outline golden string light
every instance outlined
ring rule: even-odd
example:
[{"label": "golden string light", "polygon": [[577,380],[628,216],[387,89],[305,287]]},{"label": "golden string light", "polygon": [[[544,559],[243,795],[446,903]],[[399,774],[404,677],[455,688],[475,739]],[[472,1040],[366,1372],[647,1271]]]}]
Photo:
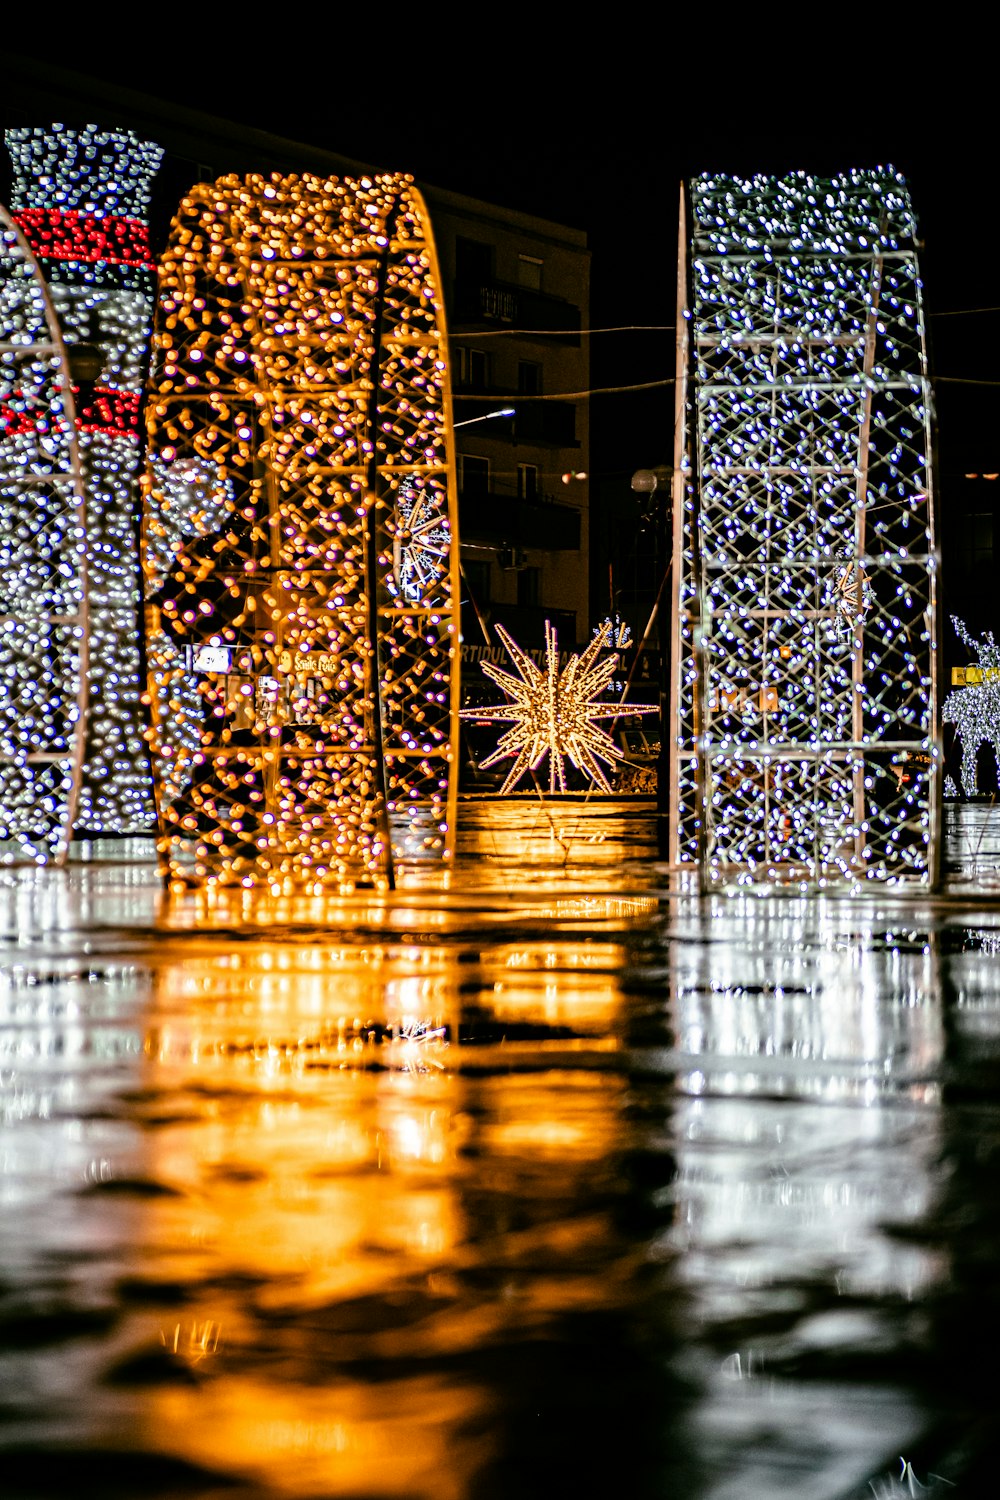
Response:
[{"label": "golden string light", "polygon": [[435,251],[422,199],[407,176],[388,175],[358,179],[228,177],[195,189],[180,205],[162,267],[147,417],[149,448],[143,531],[152,740],[163,870],[173,882],[316,888],[393,880],[398,869],[449,860],[453,848],[458,652],[455,487],[446,338]]}]

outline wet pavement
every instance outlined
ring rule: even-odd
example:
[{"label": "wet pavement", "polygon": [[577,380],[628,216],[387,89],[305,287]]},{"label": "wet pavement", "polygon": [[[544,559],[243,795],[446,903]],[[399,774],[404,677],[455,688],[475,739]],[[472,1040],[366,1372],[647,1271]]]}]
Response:
[{"label": "wet pavement", "polygon": [[296,900],[165,898],[144,844],[95,848],[65,872],[0,872],[0,1497],[81,1496],[486,1500],[578,1494],[825,1500],[987,1494],[995,1486],[1000,1218],[1000,811],[983,804],[948,808],[948,882],[941,896],[699,897],[681,892],[658,860],[649,803],[512,801],[461,806],[459,861],[449,888]]}]

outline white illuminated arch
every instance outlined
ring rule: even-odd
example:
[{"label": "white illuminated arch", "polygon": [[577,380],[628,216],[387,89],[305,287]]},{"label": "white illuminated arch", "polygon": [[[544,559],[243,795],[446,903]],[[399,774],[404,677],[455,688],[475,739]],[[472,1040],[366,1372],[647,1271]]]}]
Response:
[{"label": "white illuminated arch", "polygon": [[671,858],[698,871],[702,885],[856,886],[870,880],[934,883],[937,873],[941,758],[937,722],[937,554],[931,468],[931,407],[915,220],[906,185],[894,169],[884,168],[819,179],[800,172],[781,179],[706,175],[693,180],[682,212],[674,503]]}]

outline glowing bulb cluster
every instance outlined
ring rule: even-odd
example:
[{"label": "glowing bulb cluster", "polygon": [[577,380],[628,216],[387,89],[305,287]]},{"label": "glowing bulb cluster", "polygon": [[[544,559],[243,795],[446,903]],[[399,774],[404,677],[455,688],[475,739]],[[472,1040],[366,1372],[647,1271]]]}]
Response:
[{"label": "glowing bulb cluster", "polygon": [[147,755],[142,736],[140,633],[140,574],[137,537],[138,476],[142,460],[138,418],[152,315],[154,276],[146,219],[151,183],[163,152],[127,131],[105,131],[91,125],[79,131],[55,127],[9,130],[5,136],[14,166],[13,216],[31,245],[45,275],[68,352],[75,397],[79,448],[87,496],[87,555],[89,602],[89,674],[85,756],[75,818],[77,829],[94,834],[132,834],[151,830],[155,819]]},{"label": "glowing bulb cluster", "polygon": [[706,881],[785,881],[826,884],[867,878],[926,879],[934,864],[930,845],[931,782],[938,773],[932,663],[937,559],[930,489],[930,403],[914,217],[904,181],[889,169],[849,172],[828,181],[799,173],[780,180],[706,175],[691,183],[692,306],[679,312],[689,331],[691,396],[684,501],[674,521],[679,622],[675,788],[678,860],[700,864]]},{"label": "glowing bulb cluster", "polygon": [[181,204],[163,261],[147,416],[149,451],[143,531],[154,772],[159,788],[160,846],[164,870],[173,881],[317,888],[388,877],[395,865],[449,859],[453,845],[457,672],[457,548],[446,340],[435,255],[423,202],[407,177],[390,175],[359,179],[231,177],[197,187]]},{"label": "glowing bulb cluster", "polygon": [[625,756],[613,739],[593,721],[600,719],[618,720],[628,716],[658,712],[657,706],[615,702],[601,698],[617,669],[617,653],[600,658],[610,639],[611,625],[605,622],[581,655],[573,655],[561,671],[556,630],[545,621],[545,667],[542,671],[501,625],[495,628],[519,673],[517,678],[485,661],[481,670],[500,686],[510,701],[500,705],[461,709],[461,717],[512,723],[514,727],[501,736],[497,750],[480,763],[484,769],[512,757],[514,762],[500,790],[509,794],[528,770],[533,771],[549,757],[549,793],[567,791],[566,764],[567,759],[607,793],[613,789],[604,767],[614,768]]}]

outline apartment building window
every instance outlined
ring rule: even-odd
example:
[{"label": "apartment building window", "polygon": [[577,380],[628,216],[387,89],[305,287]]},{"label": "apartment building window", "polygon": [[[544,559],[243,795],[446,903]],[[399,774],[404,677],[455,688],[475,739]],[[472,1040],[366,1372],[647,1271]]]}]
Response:
[{"label": "apartment building window", "polygon": [[518,393],[522,395],[537,395],[542,393],[542,365],[536,362],[520,360],[518,364]]},{"label": "apartment building window", "polygon": [[483,350],[459,348],[459,383],[464,386],[486,388],[491,384],[491,358],[489,353]]},{"label": "apartment building window", "polygon": [[538,480],[539,476],[538,466],[531,464],[523,463],[517,465],[517,476],[518,498],[526,500],[536,500],[539,490]]},{"label": "apartment building window", "polygon": [[993,514],[990,510],[967,513],[962,519],[962,550],[969,554],[969,559],[973,564],[991,560],[993,549]]},{"label": "apartment building window", "polygon": [[517,602],[519,606],[537,606],[540,601],[540,581],[541,569],[536,567],[528,567],[520,570],[517,575]]},{"label": "apartment building window", "polygon": [[992,577],[994,554],[994,512],[984,510],[966,513],[961,519],[959,555],[963,569],[978,587],[988,586],[988,580]]},{"label": "apartment building window", "polygon": [[518,284],[528,290],[541,291],[542,269],[543,263],[541,259],[525,255],[518,255]]},{"label": "apartment building window", "polygon": [[490,490],[490,464],[487,458],[468,455],[458,455],[458,474],[460,491],[465,495],[487,496]]},{"label": "apartment building window", "polygon": [[474,559],[465,559],[462,564],[465,585],[462,591],[464,598],[470,598],[477,607],[482,608],[490,602],[491,595],[490,584],[490,564],[488,560]]},{"label": "apartment building window", "polygon": [[493,247],[486,243],[457,236],[455,245],[456,263],[456,278],[460,281],[481,284],[493,279]]}]

